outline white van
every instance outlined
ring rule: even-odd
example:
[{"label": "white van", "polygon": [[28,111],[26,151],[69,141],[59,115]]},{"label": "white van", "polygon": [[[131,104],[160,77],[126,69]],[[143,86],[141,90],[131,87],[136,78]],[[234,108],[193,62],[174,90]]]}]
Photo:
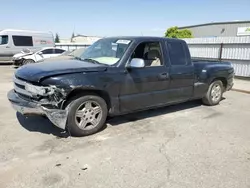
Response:
[{"label": "white van", "polygon": [[32,51],[36,51],[42,49],[40,48],[49,47],[54,47],[55,45],[53,34],[49,32],[36,31],[20,30],[7,29],[5,30],[1,30],[0,33],[0,61],[10,61],[14,54],[21,52],[23,49],[27,49],[27,48]]}]

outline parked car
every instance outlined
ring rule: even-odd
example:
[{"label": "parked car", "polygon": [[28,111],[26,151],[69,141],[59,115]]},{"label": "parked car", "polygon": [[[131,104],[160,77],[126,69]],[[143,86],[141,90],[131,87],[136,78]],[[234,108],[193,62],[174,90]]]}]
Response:
[{"label": "parked car", "polygon": [[52,63],[46,62],[26,65],[20,68],[15,72],[14,81],[14,89],[8,92],[8,98],[14,108],[19,112],[25,115],[34,114],[46,115],[50,121],[59,128],[66,129],[73,135],[78,136],[84,136],[96,133],[104,126],[107,116],[113,116],[135,112],[188,101],[196,99],[201,99],[205,105],[213,106],[219,104],[224,93],[232,88],[234,76],[234,70],[230,62],[222,62],[216,61],[212,62],[198,61],[192,62],[186,42],[182,40],[157,37],[107,37],[99,40],[84,51],[81,58],[65,60],[59,60]]},{"label": "parked car", "polygon": [[62,60],[71,59],[80,58],[81,56],[85,50],[85,48],[78,48],[80,49],[76,49],[71,51],[66,51],[58,56],[49,58],[50,59],[42,59],[37,62],[47,62]]},{"label": "parked car", "polygon": [[28,64],[37,62],[41,60],[50,58],[58,56],[65,52],[65,50],[59,48],[51,47],[47,47],[35,52],[33,52],[28,49],[24,50],[26,51],[20,51],[22,52],[14,55],[12,60],[13,60],[15,66],[21,65]]},{"label": "parked car", "polygon": [[14,54],[16,54],[23,50],[23,49],[28,48],[32,51],[35,51],[45,47],[51,47],[55,46],[53,34],[50,32],[36,31],[22,30],[6,29],[0,31],[0,61],[10,61]]}]

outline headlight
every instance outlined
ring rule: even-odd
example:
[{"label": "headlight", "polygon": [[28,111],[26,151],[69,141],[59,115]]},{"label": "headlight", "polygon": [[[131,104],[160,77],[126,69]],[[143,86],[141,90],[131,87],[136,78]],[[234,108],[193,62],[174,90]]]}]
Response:
[{"label": "headlight", "polygon": [[53,90],[51,88],[47,87],[42,87],[33,85],[26,83],[25,86],[25,90],[31,93],[36,95],[45,96],[49,94],[52,94],[53,92]]},{"label": "headlight", "polygon": [[14,57],[11,59],[16,60],[21,60],[23,58],[21,57]]}]

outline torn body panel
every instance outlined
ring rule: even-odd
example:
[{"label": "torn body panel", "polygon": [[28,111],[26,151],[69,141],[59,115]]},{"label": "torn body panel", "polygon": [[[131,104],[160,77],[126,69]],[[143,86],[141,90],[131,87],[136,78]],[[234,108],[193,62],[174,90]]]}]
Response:
[{"label": "torn body panel", "polygon": [[28,101],[24,99],[13,90],[12,90],[8,92],[8,98],[12,105],[15,110],[24,115],[33,115],[31,114],[38,115],[43,115],[47,116],[50,121],[56,126],[62,129],[65,129],[66,123],[67,121],[68,111],[66,110],[54,108],[55,109],[50,109],[45,107],[41,104],[37,102],[32,101]]},{"label": "torn body panel", "polygon": [[55,125],[60,128],[65,129],[66,124],[67,120],[67,110],[62,109],[62,105],[66,97],[66,93],[64,89],[60,88],[55,85],[49,85],[45,86],[35,85],[15,77],[13,78],[14,84],[14,90],[11,90],[8,94],[8,98],[14,108],[19,112],[24,115],[36,114],[40,115],[44,115],[48,117],[51,122]]},{"label": "torn body panel", "polygon": [[91,80],[86,74],[80,73],[73,74],[59,75],[44,79],[39,83],[34,83],[20,78],[15,75],[13,80],[14,82],[14,90],[9,93],[8,97],[14,108],[19,112],[25,115],[34,114],[38,114],[47,116],[50,121],[55,125],[60,128],[65,129],[67,121],[68,111],[65,105],[70,98],[72,93],[75,94],[79,94],[79,90],[88,91],[100,91],[108,93],[107,95],[111,96],[110,101],[110,109],[111,107],[110,113],[112,114],[119,109],[119,107],[113,108],[113,99],[117,99],[118,94],[119,90],[117,84],[117,88],[111,90],[110,88],[113,84],[110,79],[101,79],[98,73],[91,73]]}]

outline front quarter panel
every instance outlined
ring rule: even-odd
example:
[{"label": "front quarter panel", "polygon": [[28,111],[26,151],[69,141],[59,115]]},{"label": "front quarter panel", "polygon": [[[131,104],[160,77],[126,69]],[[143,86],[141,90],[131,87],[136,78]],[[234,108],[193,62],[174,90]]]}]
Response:
[{"label": "front quarter panel", "polygon": [[31,55],[25,56],[22,58],[26,60],[29,59],[36,61],[35,54],[33,54]]},{"label": "front quarter panel", "polygon": [[46,79],[41,82],[42,85],[51,86],[55,86],[65,91],[65,100],[69,94],[73,91],[77,89],[88,90],[95,90],[102,91],[106,92],[109,96],[110,98],[111,106],[114,108],[113,111],[117,111],[119,108],[118,101],[120,77],[118,72],[117,71],[113,71],[109,72],[106,71],[102,72],[97,72],[81,73],[67,74],[55,76]]}]

